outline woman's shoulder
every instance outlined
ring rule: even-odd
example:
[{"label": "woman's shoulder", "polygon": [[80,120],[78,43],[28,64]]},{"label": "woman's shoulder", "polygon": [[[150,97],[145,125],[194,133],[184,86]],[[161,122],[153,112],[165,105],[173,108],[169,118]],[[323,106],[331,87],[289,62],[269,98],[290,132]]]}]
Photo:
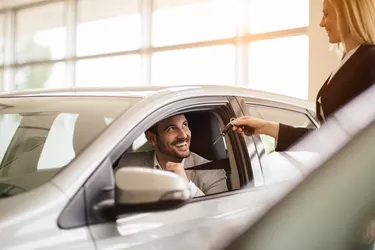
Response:
[{"label": "woman's shoulder", "polygon": [[375,57],[375,45],[361,45],[361,47],[360,47],[363,52],[364,52],[366,56],[371,57]]},{"label": "woman's shoulder", "polygon": [[370,66],[370,68],[373,68],[375,65],[375,45],[361,45],[357,51],[356,52],[357,55],[354,57],[358,58],[356,60],[362,68],[365,65]]}]

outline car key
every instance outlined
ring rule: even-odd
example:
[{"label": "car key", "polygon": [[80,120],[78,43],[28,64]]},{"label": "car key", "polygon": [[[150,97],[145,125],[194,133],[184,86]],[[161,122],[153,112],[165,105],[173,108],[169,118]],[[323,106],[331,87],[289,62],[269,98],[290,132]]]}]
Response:
[{"label": "car key", "polygon": [[[231,118],[229,123],[226,126],[219,137],[213,144],[214,145],[230,131],[233,127],[232,121],[236,119],[235,118]],[[247,134],[248,134],[252,135],[254,133],[254,129],[250,127],[246,126],[241,126],[241,129]]]}]

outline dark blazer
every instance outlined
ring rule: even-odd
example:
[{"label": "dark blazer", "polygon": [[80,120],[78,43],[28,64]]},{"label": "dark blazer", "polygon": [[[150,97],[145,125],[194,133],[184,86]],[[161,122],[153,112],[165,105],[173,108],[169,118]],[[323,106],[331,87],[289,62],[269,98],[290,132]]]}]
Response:
[{"label": "dark blazer", "polygon": [[[324,117],[328,117],[358,95],[375,83],[375,45],[362,45],[357,50],[341,67],[332,78],[328,85],[328,78],[318,93],[316,101],[316,110],[318,118],[323,124],[324,120],[320,110],[320,104],[323,109]],[[282,151],[288,148],[306,134],[309,130],[305,128],[297,128],[285,125],[286,124],[280,124],[279,132],[276,151]],[[320,103],[318,101],[320,97]]]}]

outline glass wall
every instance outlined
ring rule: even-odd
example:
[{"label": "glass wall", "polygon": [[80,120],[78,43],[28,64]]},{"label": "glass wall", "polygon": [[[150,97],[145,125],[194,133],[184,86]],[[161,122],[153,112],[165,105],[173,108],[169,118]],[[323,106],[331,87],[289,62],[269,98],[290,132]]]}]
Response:
[{"label": "glass wall", "polygon": [[46,1],[0,12],[0,90],[40,88],[53,88],[77,86],[118,86],[171,85],[201,84],[236,85],[307,99],[308,95],[308,43],[307,28],[309,20],[309,0],[116,0],[56,0],[50,2]]}]

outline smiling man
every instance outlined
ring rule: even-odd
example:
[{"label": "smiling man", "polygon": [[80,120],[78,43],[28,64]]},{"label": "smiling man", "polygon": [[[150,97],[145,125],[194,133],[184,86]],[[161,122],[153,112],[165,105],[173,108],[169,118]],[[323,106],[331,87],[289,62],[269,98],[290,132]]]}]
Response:
[{"label": "smiling man", "polygon": [[210,162],[208,160],[190,151],[191,132],[189,128],[187,119],[183,114],[170,117],[160,121],[148,129],[145,133],[147,139],[154,149],[153,151],[132,153],[125,154],[120,160],[119,167],[130,166],[141,166],[157,168],[173,172],[181,176],[187,181],[190,188],[195,197],[200,196],[227,191],[226,176],[224,169],[206,170],[186,170],[184,169]]}]

